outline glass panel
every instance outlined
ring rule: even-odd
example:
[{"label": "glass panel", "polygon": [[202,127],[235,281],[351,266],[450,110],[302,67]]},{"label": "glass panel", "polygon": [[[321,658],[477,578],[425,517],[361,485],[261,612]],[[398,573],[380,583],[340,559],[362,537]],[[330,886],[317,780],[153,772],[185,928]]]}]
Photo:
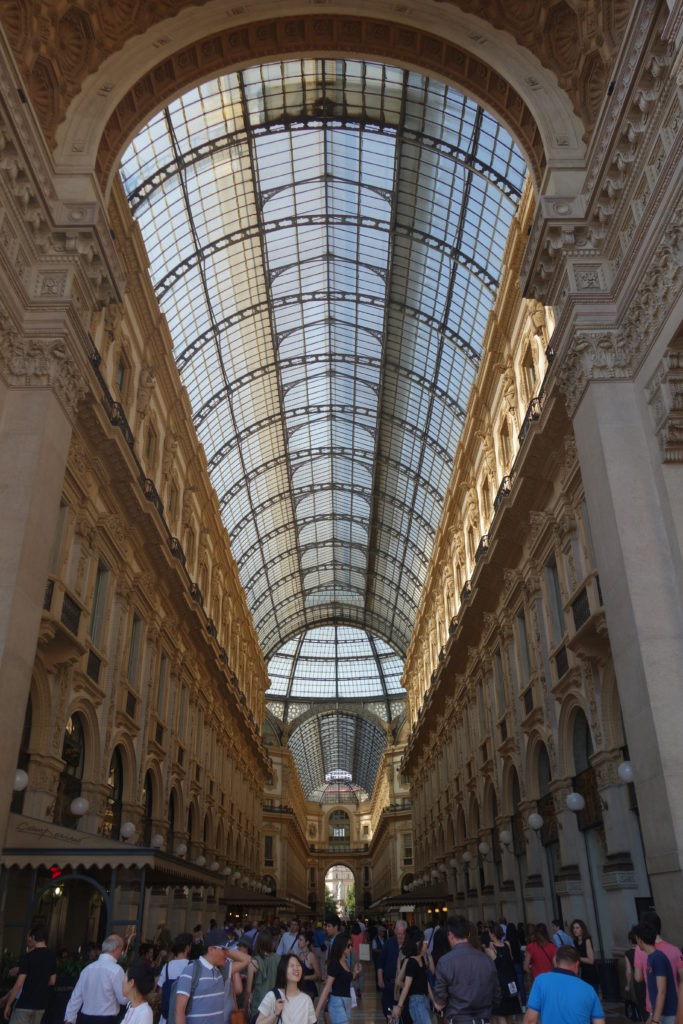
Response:
[{"label": "glass panel", "polygon": [[[521,155],[504,129],[470,99],[423,75],[362,60],[288,60],[224,75],[192,89],[156,115],[130,145],[120,165],[124,187],[148,250],[152,281],[169,325],[179,372],[187,391],[254,621],[267,659],[290,637],[330,620],[356,623],[383,637],[403,656],[407,649],[489,315],[498,283],[504,246],[527,173]],[[290,676],[284,663],[272,671],[273,693],[312,696],[323,686],[341,697],[358,697],[364,684],[342,672]],[[372,684],[368,695],[400,690],[396,674],[393,683]]]}]

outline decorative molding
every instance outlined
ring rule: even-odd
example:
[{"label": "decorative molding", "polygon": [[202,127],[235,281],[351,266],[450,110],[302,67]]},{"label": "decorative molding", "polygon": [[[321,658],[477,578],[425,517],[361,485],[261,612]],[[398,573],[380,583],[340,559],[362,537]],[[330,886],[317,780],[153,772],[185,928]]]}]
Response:
[{"label": "decorative molding", "polygon": [[655,434],[658,438],[664,463],[679,463],[683,461],[683,349],[669,349],[648,383],[646,391],[654,426]]},{"label": "decorative molding", "polygon": [[559,385],[564,395],[569,415],[574,416],[588,383],[592,380],[611,380],[632,379],[655,340],[660,327],[679,292],[683,271],[683,202],[680,195],[663,234],[662,238],[630,304],[618,327],[585,329],[576,329],[557,373]]},{"label": "decorative molding", "polygon": [[73,355],[66,338],[22,337],[16,329],[9,315],[0,308],[0,374],[9,386],[19,388],[48,388],[54,391],[72,423],[76,416],[79,404],[88,391],[87,379]]}]

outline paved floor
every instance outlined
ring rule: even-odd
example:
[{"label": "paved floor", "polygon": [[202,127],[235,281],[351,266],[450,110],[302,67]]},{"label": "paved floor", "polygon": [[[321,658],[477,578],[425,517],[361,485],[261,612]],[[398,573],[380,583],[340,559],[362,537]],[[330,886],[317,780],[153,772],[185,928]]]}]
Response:
[{"label": "paved floor", "polygon": [[[384,1021],[379,993],[375,988],[373,978],[373,984],[365,984],[357,1007],[352,1014],[352,1024],[379,1024]],[[623,1013],[623,1004],[604,1004],[606,1019],[611,1024],[628,1024],[627,1019]],[[520,1024],[523,1020],[523,1013],[514,1017],[515,1024]],[[438,1022],[441,1018],[433,1017],[434,1024]]]}]

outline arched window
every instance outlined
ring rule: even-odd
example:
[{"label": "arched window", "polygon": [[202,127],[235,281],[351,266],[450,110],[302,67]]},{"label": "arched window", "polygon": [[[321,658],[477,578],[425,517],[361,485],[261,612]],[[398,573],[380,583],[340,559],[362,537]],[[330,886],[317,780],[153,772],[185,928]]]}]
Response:
[{"label": "arched window", "polygon": [[539,749],[538,758],[538,766],[537,770],[538,778],[539,798],[547,795],[549,791],[549,786],[551,779],[551,769],[548,754],[545,745],[541,744]]},{"label": "arched window", "polygon": [[538,378],[533,356],[531,345],[529,344],[526,348],[521,364],[523,383],[527,402],[531,401],[535,394]]},{"label": "arched window", "polygon": [[509,468],[512,460],[512,442],[509,425],[507,416],[505,417],[500,433],[500,455],[503,468],[506,472]]},{"label": "arched window", "polygon": [[143,841],[145,846],[151,846],[153,824],[152,820],[153,816],[154,800],[153,778],[149,770],[145,775],[143,796],[144,808],[144,828]]},{"label": "arched window", "polygon": [[330,814],[328,825],[329,847],[335,850],[350,848],[350,821],[349,816],[344,810],[335,810]]},{"label": "arched window", "polygon": [[60,775],[54,807],[53,820],[54,824],[76,828],[79,819],[71,813],[70,806],[73,800],[81,796],[81,791],[85,757],[85,743],[82,719],[80,715],[76,714],[69,718],[65,729],[61,755],[64,765]]},{"label": "arched window", "polygon": [[113,839],[119,839],[122,814],[123,788],[123,766],[120,748],[116,747],[112,755],[107,781],[108,789],[103,827],[103,835]]},{"label": "arched window", "polygon": [[177,814],[175,792],[172,792],[169,799],[168,814],[168,828],[166,849],[169,853],[173,853],[175,842],[176,814]]},{"label": "arched window", "polygon": [[[28,772],[30,758],[29,755],[29,747],[32,724],[32,706],[31,697],[29,696],[25,714],[19,753],[16,768]],[[25,790],[13,792],[11,807],[11,811],[15,813],[22,813],[23,809]]]},{"label": "arched window", "polygon": [[491,513],[491,500],[490,489],[488,479],[485,479],[482,488],[482,512],[486,524],[490,523]]},{"label": "arched window", "polygon": [[583,710],[579,709],[575,717],[573,735],[574,774],[578,775],[585,771],[591,767],[590,760],[593,753],[593,747],[589,725]]}]

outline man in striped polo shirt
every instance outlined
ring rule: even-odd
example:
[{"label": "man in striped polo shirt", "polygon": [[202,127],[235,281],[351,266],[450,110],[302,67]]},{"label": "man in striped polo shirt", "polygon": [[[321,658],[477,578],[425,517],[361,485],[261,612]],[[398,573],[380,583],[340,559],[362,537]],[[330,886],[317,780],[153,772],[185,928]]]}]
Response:
[{"label": "man in striped polo shirt", "polygon": [[249,954],[228,948],[229,942],[223,929],[212,929],[206,936],[207,952],[200,957],[200,972],[193,992],[194,961],[189,962],[178,979],[176,991],[175,1024],[226,1024],[229,1005],[232,1003],[230,985],[230,972],[225,969],[228,958],[234,962],[238,970],[249,965],[251,958]]}]

